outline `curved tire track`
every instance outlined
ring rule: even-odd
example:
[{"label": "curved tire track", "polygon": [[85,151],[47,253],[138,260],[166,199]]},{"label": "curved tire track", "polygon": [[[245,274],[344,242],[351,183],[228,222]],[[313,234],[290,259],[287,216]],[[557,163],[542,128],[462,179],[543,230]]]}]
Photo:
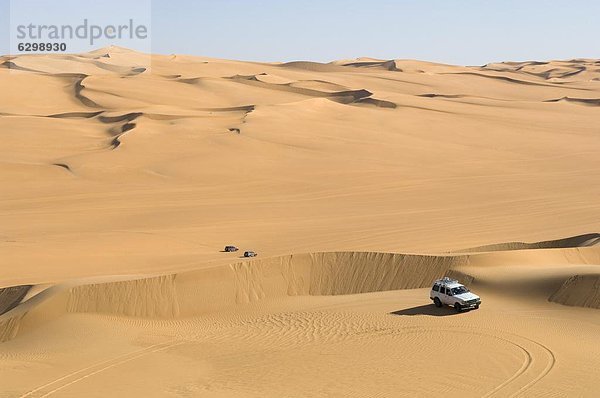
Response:
[{"label": "curved tire track", "polygon": [[[243,330],[243,335],[229,335],[228,338],[249,338],[253,340],[266,341],[279,344],[291,340],[298,345],[310,345],[317,341],[321,343],[328,342],[337,342],[364,337],[370,338],[378,336],[400,336],[410,334],[418,334],[432,332],[457,333],[496,339],[515,347],[523,355],[523,363],[511,376],[482,396],[487,398],[520,396],[545,377],[552,370],[556,363],[556,358],[551,349],[536,340],[517,334],[501,330],[470,326],[462,328],[448,326],[439,328],[417,326],[391,327],[384,326],[380,327],[366,328],[357,327],[352,315],[340,313],[335,314],[302,312],[276,314],[256,320],[254,324],[247,325]],[[272,330],[278,330],[277,336],[273,336]]]},{"label": "curved tire track", "polygon": [[23,398],[33,397],[42,398],[47,397],[76,383],[109,369],[134,360],[147,355],[165,350],[185,343],[185,341],[170,341],[172,342],[161,343],[150,346],[143,349],[112,358],[75,371],[56,379],[32,390],[18,397]]},{"label": "curved tire track", "polygon": [[[291,327],[292,331],[305,331],[301,335],[284,333],[283,340],[290,339],[295,340],[300,344],[313,344],[315,340],[335,342],[369,336],[373,337],[396,336],[410,334],[421,334],[431,332],[456,333],[496,339],[516,347],[523,355],[523,361],[520,367],[508,378],[482,396],[487,398],[504,397],[514,397],[526,395],[527,391],[550,373],[556,363],[556,357],[550,348],[535,340],[516,334],[499,330],[474,327],[467,329],[448,327],[436,328],[415,326],[399,327],[388,327],[360,330],[361,328],[352,327],[352,319],[339,319],[333,323],[339,326],[332,332],[320,337],[309,331],[314,328],[322,329],[324,323],[328,323],[326,319],[319,319],[319,314],[314,318],[309,314],[300,314],[300,320],[291,314],[270,320],[274,323],[266,327],[270,330],[286,330],[288,322],[299,323]],[[189,341],[174,340],[154,345],[95,364],[70,373],[54,380],[24,394],[20,398],[34,397],[39,398],[47,397],[95,375],[128,362],[136,360],[144,356],[171,348]],[[273,336],[269,333],[263,335],[264,329],[259,327],[254,338],[272,340]],[[247,338],[248,331],[245,327],[244,331]],[[220,335],[215,337],[219,340]]]},{"label": "curved tire track", "polygon": [[408,333],[415,333],[429,331],[441,331],[453,333],[458,333],[483,336],[498,339],[517,347],[525,356],[525,360],[521,366],[513,375],[490,391],[483,396],[484,398],[503,397],[516,397],[521,395],[534,385],[544,378],[552,369],[556,363],[556,357],[551,349],[537,341],[517,334],[482,328],[473,328],[480,331],[478,332],[445,328],[436,329],[430,328],[420,328],[417,326],[420,330],[413,330]]},{"label": "curved tire track", "polygon": [[[361,328],[352,314],[337,313],[333,314],[308,312],[286,312],[257,319],[254,323],[246,325],[241,335],[228,335],[227,338],[247,338],[253,341],[267,341],[273,344],[285,344],[292,341],[294,345],[309,345],[316,342],[323,343],[332,343],[363,338],[371,338],[379,336],[399,336],[411,334],[422,334],[431,332],[454,333],[498,340],[514,347],[522,354],[523,361],[512,375],[487,392],[481,392],[481,396],[489,398],[522,396],[533,386],[549,374],[556,363],[556,357],[550,348],[535,340],[521,335],[506,331],[481,327],[467,326],[463,328],[449,326],[438,328],[423,326],[417,326],[389,327],[389,324],[385,325]],[[271,332],[277,331],[276,336]]]},{"label": "curved tire track", "polygon": [[475,333],[466,331],[448,330],[446,331],[481,335],[498,339],[511,344],[520,349],[525,355],[525,360],[522,366],[509,378],[483,396],[484,398],[499,397],[515,397],[522,394],[546,376],[556,364],[556,357],[551,349],[539,342],[529,338],[516,334],[508,332],[500,332],[493,330],[482,328],[476,328],[483,333]]}]

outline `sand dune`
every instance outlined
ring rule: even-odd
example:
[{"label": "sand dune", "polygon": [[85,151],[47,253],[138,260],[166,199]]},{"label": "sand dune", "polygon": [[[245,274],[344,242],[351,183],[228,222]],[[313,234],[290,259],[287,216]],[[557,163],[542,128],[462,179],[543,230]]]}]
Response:
[{"label": "sand dune", "polygon": [[[125,277],[97,278],[70,281],[53,287],[58,296],[54,297],[48,292],[43,296],[45,300],[58,302],[58,313],[99,313],[148,318],[173,318],[205,314],[253,302],[291,296],[334,296],[398,290],[426,288],[435,280],[445,276],[455,277],[469,284],[495,284],[503,288],[520,287],[515,282],[526,282],[523,287],[530,291],[533,285],[547,282],[548,279],[565,281],[564,285],[547,293],[550,301],[561,302],[558,297],[568,296],[567,291],[581,291],[580,297],[585,297],[592,287],[578,289],[573,286],[583,277],[574,273],[586,266],[589,272],[600,272],[600,248],[597,244],[597,233],[560,240],[527,244],[498,244],[483,248],[468,249],[462,252],[477,252],[473,254],[443,255],[407,255],[391,253],[359,252],[308,253],[246,261],[212,268],[162,276],[129,278]],[[41,298],[33,297],[36,304],[30,304],[24,299],[32,286],[17,286],[0,289],[5,316],[1,319],[7,325],[14,325],[9,320],[19,318],[35,309]],[[576,256],[570,254],[572,245],[587,247],[586,251],[578,251]],[[529,269],[535,271],[534,282],[523,277]],[[513,250],[510,256],[502,255],[505,250]],[[509,271],[513,266],[519,266],[519,272]],[[574,301],[569,301],[569,305],[579,305]],[[492,273],[485,268],[495,268]],[[501,278],[493,279],[499,273]]]},{"label": "sand dune", "polygon": [[550,301],[566,305],[575,306],[596,308],[600,308],[600,275],[596,274],[590,275],[576,275],[566,280],[559,290],[550,297]]},{"label": "sand dune", "polygon": [[339,64],[343,66],[358,67],[376,68],[380,68],[391,71],[403,71],[397,67],[395,60],[389,60],[385,61],[372,59],[358,59],[353,61],[343,61]]},{"label": "sand dune", "polygon": [[596,245],[600,243],[600,234],[596,233],[586,234],[561,239],[546,241],[529,243],[523,242],[511,242],[484,246],[462,250],[459,252],[480,252],[493,251],[516,250],[537,249],[560,248],[567,248],[584,247]]},{"label": "sand dune", "polygon": [[[418,61],[363,58],[330,62],[255,63],[178,55],[147,55],[120,48],[107,48],[85,54],[1,57],[0,82],[5,100],[0,102],[0,226],[0,397],[80,396],[207,396],[211,397],[356,396],[430,396],[448,393],[471,397],[542,396],[597,396],[599,347],[598,276],[600,272],[600,149],[597,132],[600,62],[586,59],[495,63],[482,66],[457,66]],[[433,280],[446,275],[460,279],[483,297],[481,309],[460,314],[430,304],[428,288]],[[252,261],[221,251],[227,243],[260,253]],[[432,362],[461,364],[440,370]]]},{"label": "sand dune", "polygon": [[582,81],[594,79],[600,71],[599,65],[596,60],[574,59],[575,60],[544,62],[538,62],[534,61],[526,62],[513,62],[494,64],[487,64],[481,69],[494,70],[504,72],[508,71],[523,74],[528,74],[548,80],[552,80],[559,83],[565,79],[572,81]]},{"label": "sand dune", "polygon": [[[495,266],[493,259],[504,251],[452,256],[429,256],[358,252],[305,254],[248,261],[165,276],[97,278],[75,281],[47,288],[0,316],[0,335],[7,353],[18,352],[25,362],[34,352],[21,344],[32,343],[48,330],[61,330],[61,339],[52,338],[43,351],[60,349],[62,338],[68,338],[97,362],[70,368],[49,378],[28,377],[14,380],[11,385],[26,385],[27,380],[36,379],[36,387],[29,387],[22,396],[87,392],[102,395],[104,380],[120,368],[143,367],[144,379],[150,374],[160,388],[159,392],[137,386],[121,387],[117,394],[175,394],[171,388],[196,394],[207,390],[218,396],[234,395],[251,396],[265,393],[275,395],[308,377],[319,387],[310,394],[322,395],[323,383],[308,368],[274,378],[262,378],[260,388],[250,381],[267,366],[281,367],[316,360],[326,351],[337,361],[345,362],[345,371],[335,370],[344,383],[335,386],[337,393],[363,394],[359,384],[351,382],[366,365],[379,363],[383,371],[398,372],[397,381],[377,386],[381,394],[389,395],[416,375],[409,370],[416,365],[422,377],[435,377],[426,359],[444,347],[462,355],[471,364],[493,356],[497,362],[489,363],[477,374],[487,376],[476,382],[452,372],[452,378],[466,395],[504,396],[514,394],[544,394],[550,391],[578,392],[586,396],[585,383],[577,388],[569,383],[570,372],[556,370],[557,365],[582,367],[580,353],[598,350],[592,335],[600,321],[593,313],[573,313],[568,306],[594,307],[597,303],[597,281],[600,270],[600,246],[587,246],[587,255],[574,259],[559,240],[555,248],[515,250],[511,261],[501,257]],[[452,310],[438,309],[427,303],[428,285],[442,275],[458,276],[484,297],[485,308],[453,320]],[[558,274],[580,273],[584,264],[596,274],[571,276],[550,296],[522,298]],[[132,340],[133,346],[123,351],[117,343],[108,357],[83,348],[91,338],[102,341]],[[228,372],[214,370],[225,357],[235,362],[236,386],[225,383]],[[200,367],[207,384],[198,380],[196,372],[188,372],[191,358],[214,361],[213,369]],[[420,386],[413,381],[408,384],[406,395],[440,392],[439,382]],[[568,336],[567,324],[576,329],[580,339],[577,347],[557,341]],[[528,264],[529,254],[534,252],[550,261],[535,265],[535,277]],[[84,326],[86,338],[66,331],[74,322]],[[581,381],[593,383],[595,371],[577,370]],[[267,355],[267,363],[256,362],[247,347]],[[168,363],[171,370],[166,376],[162,366],[150,365],[148,360]],[[134,340],[149,334],[159,336],[139,345]],[[547,322],[563,324],[561,330],[543,328]],[[103,330],[104,337],[88,336],[94,330]],[[221,347],[217,356],[204,347]],[[283,356],[266,354],[276,348]],[[552,258],[563,258],[560,269]],[[247,365],[256,371],[239,373]],[[334,374],[318,366],[327,377]],[[530,359],[520,365],[523,354]],[[552,318],[539,318],[551,311]],[[502,318],[494,314],[504,308]],[[475,355],[480,348],[486,356]],[[585,315],[586,323],[576,320]],[[568,305],[558,307],[550,301]],[[516,331],[514,321],[522,325]],[[109,330],[118,331],[118,339]],[[360,367],[350,359],[359,359]],[[373,374],[367,380],[378,380]],[[245,354],[240,363],[240,350]],[[411,350],[418,345],[419,353]],[[476,277],[467,275],[474,270]]]}]

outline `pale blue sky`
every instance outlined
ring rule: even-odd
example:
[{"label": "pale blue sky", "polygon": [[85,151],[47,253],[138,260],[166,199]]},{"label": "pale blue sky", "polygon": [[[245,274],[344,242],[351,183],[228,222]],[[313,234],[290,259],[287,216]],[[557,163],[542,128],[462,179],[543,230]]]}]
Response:
[{"label": "pale blue sky", "polygon": [[[268,61],[311,60],[320,61],[367,56],[386,59],[407,58],[471,65],[504,60],[538,60],[583,57],[600,58],[600,0],[359,0],[287,0],[215,0],[211,1],[151,0],[152,32],[152,52],[165,54],[180,53],[234,59]],[[9,53],[9,0],[0,0],[0,53]],[[64,1],[39,1],[39,6],[51,20]],[[109,15],[120,11],[108,5],[104,8]]]}]

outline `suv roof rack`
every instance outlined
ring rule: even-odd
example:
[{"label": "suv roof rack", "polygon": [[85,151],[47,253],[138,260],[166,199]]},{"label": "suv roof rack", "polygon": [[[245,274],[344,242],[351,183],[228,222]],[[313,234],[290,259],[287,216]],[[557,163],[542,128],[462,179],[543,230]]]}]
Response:
[{"label": "suv roof rack", "polygon": [[457,284],[459,283],[458,280],[453,279],[448,277],[444,277],[435,281],[438,283],[449,284]]}]

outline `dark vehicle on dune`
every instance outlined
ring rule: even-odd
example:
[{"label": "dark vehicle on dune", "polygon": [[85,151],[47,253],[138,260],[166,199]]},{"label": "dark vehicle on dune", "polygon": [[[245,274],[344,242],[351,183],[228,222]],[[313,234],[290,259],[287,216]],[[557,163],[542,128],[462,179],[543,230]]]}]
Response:
[{"label": "dark vehicle on dune", "polygon": [[239,250],[236,246],[228,245],[229,246],[225,246],[224,251],[227,252],[234,252]]}]

